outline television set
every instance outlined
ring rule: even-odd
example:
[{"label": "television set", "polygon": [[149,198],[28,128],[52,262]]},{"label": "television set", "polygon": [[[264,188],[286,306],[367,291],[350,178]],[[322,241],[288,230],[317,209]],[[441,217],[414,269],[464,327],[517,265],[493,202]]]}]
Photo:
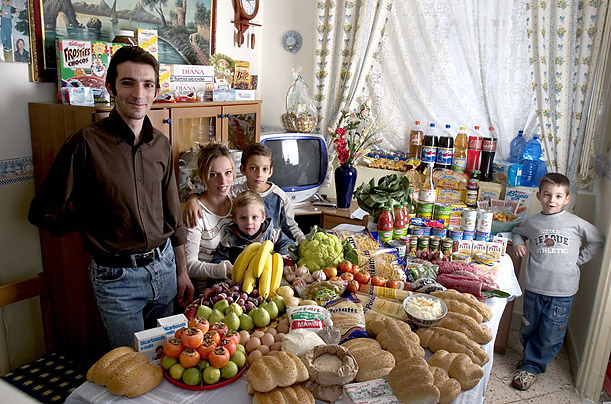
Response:
[{"label": "television set", "polygon": [[293,204],[299,204],[307,202],[312,196],[318,192],[325,179],[328,165],[327,143],[323,135],[317,134],[293,133],[263,133],[260,137],[260,142],[269,148],[273,155],[273,173],[270,180],[285,192]]}]

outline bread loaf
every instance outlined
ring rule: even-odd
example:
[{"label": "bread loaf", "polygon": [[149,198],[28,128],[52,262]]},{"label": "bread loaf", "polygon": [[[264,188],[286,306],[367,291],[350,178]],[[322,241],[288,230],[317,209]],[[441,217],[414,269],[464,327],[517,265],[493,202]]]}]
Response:
[{"label": "bread loaf", "polygon": [[106,387],[110,393],[117,395],[122,395],[133,398],[143,394],[155,388],[161,381],[163,377],[161,367],[150,364],[145,356],[136,352],[131,347],[119,347],[107,353],[88,370],[86,377],[88,381]]},{"label": "bread loaf", "polygon": [[392,389],[394,394],[401,403],[408,404],[437,404],[441,396],[439,390],[434,384],[434,378],[426,361],[422,358],[417,357],[405,360],[397,364],[391,371],[388,376],[388,382]]},{"label": "bread loaf", "polygon": [[256,392],[253,398],[253,404],[294,404],[298,403],[303,404],[314,404],[314,400],[313,396],[309,390],[299,384],[287,387],[278,387],[266,393]]},{"label": "bread loaf", "polygon": [[427,328],[421,328],[416,332],[420,339],[421,347],[428,348],[434,352],[444,348],[447,352],[463,353],[467,354],[475,364],[482,366],[489,361],[489,356],[481,346],[475,342],[471,340],[464,334],[460,332],[438,327],[431,327]]},{"label": "bread loaf", "polygon": [[448,289],[444,291],[436,291],[431,293],[431,295],[442,298],[448,307],[448,310],[453,311],[473,316],[467,312],[471,312],[471,310],[467,310],[461,305],[456,305],[451,303],[452,306],[459,307],[466,312],[451,309],[447,301],[454,301],[462,303],[468,306],[479,313],[482,319],[477,322],[479,323],[490,320],[492,317],[492,311],[486,304],[479,301],[476,297],[469,293],[462,293],[452,289]]},{"label": "bread loaf", "polygon": [[355,377],[355,382],[363,382],[383,377],[387,375],[395,365],[395,360],[393,355],[389,352],[382,349],[380,345],[376,340],[368,338],[357,338],[345,342],[342,346],[348,349],[358,364],[358,371]]},{"label": "bread loaf", "polygon": [[485,344],[491,341],[493,336],[491,330],[486,326],[478,323],[471,317],[467,315],[455,312],[448,312],[446,316],[435,326],[461,332],[468,336],[472,340],[480,344]]},{"label": "bread loaf", "polygon": [[419,357],[424,358],[425,354],[424,350],[420,345],[419,337],[413,332],[408,324],[397,320],[388,318],[384,320],[384,327],[381,332],[377,335],[376,340],[380,343],[381,347],[389,351],[394,356],[396,364],[411,357]]},{"label": "bread loaf", "polygon": [[462,390],[467,390],[472,388],[477,385],[484,374],[482,367],[474,363],[473,362],[468,355],[461,353],[450,353],[447,351],[442,349],[435,352],[428,360],[429,365],[441,368],[447,372],[451,378],[456,379],[460,384]]},{"label": "bread loaf", "polygon": [[268,355],[257,359],[251,364],[246,374],[246,378],[249,385],[249,391],[255,391],[263,393],[267,393],[278,387],[285,387],[308,380],[309,376],[307,369],[301,360],[295,355],[289,352],[283,351],[276,351],[275,355]]},{"label": "bread loaf", "polygon": [[431,366],[430,369],[433,375],[434,379],[434,385],[438,388],[440,393],[439,404],[448,404],[452,403],[461,392],[461,387],[460,383],[456,380],[449,377],[448,373],[444,369],[437,367]]}]

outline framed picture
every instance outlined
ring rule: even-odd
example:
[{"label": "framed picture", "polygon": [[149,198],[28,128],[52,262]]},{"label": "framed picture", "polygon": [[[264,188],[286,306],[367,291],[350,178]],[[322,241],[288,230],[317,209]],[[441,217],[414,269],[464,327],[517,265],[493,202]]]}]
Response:
[{"label": "framed picture", "polygon": [[215,52],[216,8],[216,0],[61,0],[27,0],[30,8],[30,29],[32,61],[32,78],[39,81],[57,81],[57,75],[55,39],[67,39],[112,41],[117,30],[133,30],[135,37],[137,28],[156,29],[159,37],[159,62],[169,64],[192,64],[209,65],[209,57]]},{"label": "framed picture", "polygon": [[27,0],[6,0],[2,2],[0,30],[0,62],[13,63],[30,63],[30,47],[29,22]]}]

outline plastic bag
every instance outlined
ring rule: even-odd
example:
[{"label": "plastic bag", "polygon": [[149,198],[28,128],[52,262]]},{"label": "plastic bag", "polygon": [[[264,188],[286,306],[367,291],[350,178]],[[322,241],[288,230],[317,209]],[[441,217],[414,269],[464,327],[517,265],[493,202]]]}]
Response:
[{"label": "plastic bag", "polygon": [[287,91],[286,98],[286,113],[282,115],[282,122],[285,129],[290,132],[294,132],[309,133],[313,131],[316,118],[316,108],[313,98],[310,93],[308,86],[299,73],[299,69],[293,69],[293,73],[294,81]]}]

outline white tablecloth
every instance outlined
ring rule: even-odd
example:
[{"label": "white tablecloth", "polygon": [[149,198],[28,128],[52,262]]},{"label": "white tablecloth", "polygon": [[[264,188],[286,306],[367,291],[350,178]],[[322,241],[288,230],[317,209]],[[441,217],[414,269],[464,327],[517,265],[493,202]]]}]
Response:
[{"label": "white tablecloth", "polygon": [[[175,386],[164,379],[159,386],[150,392],[134,399],[112,395],[105,388],[86,382],[75,390],[66,400],[66,404],[85,403],[99,404],[114,403],[134,403],[145,404],[178,403],[184,404],[191,403],[205,404],[219,402],[237,404],[248,404],[252,402],[252,398],[248,394],[248,386],[244,375],[234,383],[218,389],[205,391],[190,391]],[[491,360],[483,367],[484,376],[478,385],[467,391],[462,392],[454,402],[454,404],[472,404],[483,403],[483,399],[493,362],[494,345],[499,323],[508,299],[491,298],[484,301],[491,307],[493,314],[492,319],[485,323],[492,331],[494,339],[484,346]],[[508,255],[503,255],[497,281],[501,289],[511,294],[510,300],[521,296],[521,290],[514,273],[512,261]]]}]

